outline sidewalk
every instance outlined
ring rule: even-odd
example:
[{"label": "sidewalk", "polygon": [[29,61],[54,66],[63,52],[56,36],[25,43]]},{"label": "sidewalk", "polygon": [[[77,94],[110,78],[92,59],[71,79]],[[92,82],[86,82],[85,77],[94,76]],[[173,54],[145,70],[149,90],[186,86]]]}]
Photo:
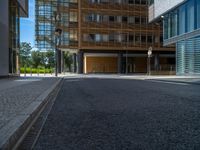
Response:
[{"label": "sidewalk", "polygon": [[150,76],[142,74],[110,74],[85,74],[81,75],[77,75],[71,76],[67,75],[62,77],[69,78],[91,78],[108,79],[120,79],[137,80],[154,80],[158,81],[173,82],[178,82],[192,84],[200,84],[200,76],[181,76],[171,75],[173,76],[165,75],[152,75]]},{"label": "sidewalk", "polygon": [[21,77],[19,78],[11,78],[1,79],[0,82],[0,149],[6,145],[4,144],[12,143],[10,137],[23,125],[25,121],[31,117],[33,112],[39,107],[48,96],[57,86],[60,83],[61,79],[59,78],[53,78],[25,77]]}]

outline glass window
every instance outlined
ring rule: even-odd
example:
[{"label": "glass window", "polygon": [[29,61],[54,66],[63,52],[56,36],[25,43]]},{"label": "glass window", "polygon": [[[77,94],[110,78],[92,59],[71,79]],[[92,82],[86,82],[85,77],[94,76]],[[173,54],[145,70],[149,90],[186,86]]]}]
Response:
[{"label": "glass window", "polygon": [[179,34],[181,34],[185,33],[185,5],[181,6],[183,7],[180,7],[179,12]]},{"label": "glass window", "polygon": [[171,26],[171,31],[172,29],[171,34],[172,37],[177,35],[177,22],[178,16],[176,11],[172,13],[171,16],[171,23],[172,21]]},{"label": "glass window", "polygon": [[172,25],[171,20],[171,15],[169,15],[168,18],[168,25],[167,26],[168,30],[167,28],[168,33],[167,34],[169,39],[171,36],[171,23]]},{"label": "glass window", "polygon": [[200,28],[200,0],[197,0],[197,28]]},{"label": "glass window", "polygon": [[194,21],[194,0],[193,0],[189,1],[189,3],[187,5],[187,32],[193,31],[194,29],[195,22]]},{"label": "glass window", "polygon": [[140,17],[135,17],[135,24],[140,24]]},{"label": "glass window", "polygon": [[70,41],[77,41],[78,39],[78,34],[76,30],[70,30],[70,36],[69,34]]},{"label": "glass window", "polygon": [[164,18],[164,25],[163,23],[164,29],[164,39],[168,39],[168,16],[167,14]]},{"label": "glass window", "polygon": [[102,37],[102,41],[104,42],[108,42],[109,38],[110,37],[106,34],[103,34]]},{"label": "glass window", "polygon": [[100,34],[96,34],[95,36],[95,40],[96,42],[100,42],[101,40],[101,35]]},{"label": "glass window", "polygon": [[70,19],[69,17],[70,22],[77,22],[78,20],[78,16],[77,12],[70,12]]}]

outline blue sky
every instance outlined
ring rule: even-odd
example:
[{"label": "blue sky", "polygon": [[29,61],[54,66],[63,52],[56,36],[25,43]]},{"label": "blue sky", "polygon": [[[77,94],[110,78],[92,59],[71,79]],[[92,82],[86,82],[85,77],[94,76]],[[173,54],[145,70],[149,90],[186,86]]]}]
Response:
[{"label": "blue sky", "polygon": [[29,0],[29,18],[21,18],[20,21],[21,21],[20,24],[20,38],[21,42],[26,42],[31,43],[31,46],[34,47],[35,41],[34,42],[35,38],[35,30],[34,32],[35,28],[35,0]]}]

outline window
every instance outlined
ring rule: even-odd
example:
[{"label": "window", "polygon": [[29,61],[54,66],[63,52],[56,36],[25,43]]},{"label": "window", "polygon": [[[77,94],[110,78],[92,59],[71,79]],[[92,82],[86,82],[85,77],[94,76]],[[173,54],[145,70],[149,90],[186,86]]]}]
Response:
[{"label": "window", "polygon": [[179,13],[179,34],[181,34],[185,33],[185,23],[186,25],[185,16],[185,6],[184,4],[181,8],[180,6]]},{"label": "window", "polygon": [[108,36],[107,34],[103,34],[102,37],[102,41],[104,42],[108,42],[109,37]]},{"label": "window", "polygon": [[142,43],[146,43],[146,36],[142,35],[141,37],[141,41]]},{"label": "window", "polygon": [[114,42],[114,33],[111,33],[109,36],[109,40],[110,42]]},{"label": "window", "polygon": [[154,0],[149,0],[149,5],[150,5],[154,4]]},{"label": "window", "polygon": [[83,34],[83,41],[86,42],[87,42],[89,38],[88,35],[89,34]]},{"label": "window", "polygon": [[140,0],[135,0],[135,4],[140,4]]},{"label": "window", "polygon": [[95,34],[89,34],[88,37],[88,41],[93,42],[95,41]]},{"label": "window", "polygon": [[134,4],[134,0],[128,0],[129,5],[130,4]]},{"label": "window", "polygon": [[70,22],[77,22],[78,21],[78,17],[77,12],[70,12],[70,20],[69,18]]},{"label": "window", "polygon": [[127,35],[128,34],[125,33],[121,34],[121,36],[122,40],[121,38],[122,42],[127,42]]},{"label": "window", "polygon": [[109,16],[109,20],[110,22],[114,22],[115,21],[115,17],[113,16]]},{"label": "window", "polygon": [[153,41],[153,37],[149,35],[148,37],[147,35],[147,41],[148,43],[152,43]]},{"label": "window", "polygon": [[70,0],[70,3],[77,3],[77,0]]},{"label": "window", "polygon": [[76,30],[70,30],[70,38],[69,36],[71,42],[72,41],[77,41],[78,39],[77,33],[78,34]]},{"label": "window", "polygon": [[172,37],[177,35],[178,21],[177,23],[178,18],[177,11],[174,11],[171,15],[171,35]]},{"label": "window", "polygon": [[142,17],[141,20],[141,24],[147,24],[147,18],[146,17]]},{"label": "window", "polygon": [[[109,0],[101,0],[101,4],[102,3],[109,3]],[[100,1],[100,0],[99,0],[99,1]]]},{"label": "window", "polygon": [[109,21],[109,17],[106,15],[105,15],[102,17],[103,21],[104,22],[108,22]]},{"label": "window", "polygon": [[130,34],[129,37],[129,42],[134,42],[134,35]]},{"label": "window", "polygon": [[120,23],[122,22],[122,17],[121,16],[117,16],[117,22]]},{"label": "window", "polygon": [[135,20],[133,19],[136,19],[132,16],[129,16],[128,19],[128,23],[133,24]]},{"label": "window", "polygon": [[140,43],[141,39],[140,40],[140,35],[136,35],[135,38],[135,42],[136,44]]},{"label": "window", "polygon": [[127,23],[128,21],[128,17],[126,16],[122,16],[122,22]]},{"label": "window", "polygon": [[164,32],[163,30],[164,35],[164,39],[168,39],[168,15],[165,15],[164,18]]},{"label": "window", "polygon": [[186,7],[187,9],[187,32],[193,31],[194,29],[194,23],[195,25],[194,20],[194,0],[192,0],[188,2]]},{"label": "window", "polygon": [[197,28],[200,28],[200,0],[197,0]]},{"label": "window", "polygon": [[135,24],[140,24],[140,17],[135,17]]},{"label": "window", "polygon": [[144,5],[148,4],[147,3],[147,0],[141,0],[141,4]]},{"label": "window", "polygon": [[95,41],[97,42],[101,42],[101,35],[100,34],[96,34],[95,37]]}]

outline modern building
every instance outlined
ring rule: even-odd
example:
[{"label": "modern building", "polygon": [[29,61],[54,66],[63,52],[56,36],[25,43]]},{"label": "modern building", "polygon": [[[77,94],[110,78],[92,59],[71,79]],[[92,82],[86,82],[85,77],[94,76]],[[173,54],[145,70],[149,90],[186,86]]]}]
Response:
[{"label": "modern building", "polygon": [[175,64],[175,51],[174,47],[163,47],[162,25],[158,23],[152,23],[148,24],[148,0],[36,0],[36,46],[40,49],[51,49],[55,48],[55,39],[54,32],[57,27],[61,28],[63,30],[59,47],[60,51],[59,55],[62,59],[62,51],[69,51],[74,54],[74,70],[75,72],[77,67],[77,73],[147,73],[147,52],[150,46],[153,50],[153,54],[151,60],[151,66],[152,70],[172,71]]},{"label": "modern building", "polygon": [[20,37],[20,17],[27,17],[28,15],[28,0],[0,0],[0,11],[1,9],[0,18],[0,76],[7,76],[11,74],[18,74],[19,51]]},{"label": "modern building", "polygon": [[155,22],[163,20],[164,36],[164,45],[167,45],[175,43],[176,45],[176,70],[178,75],[200,75],[200,0],[164,0],[166,1],[160,0],[151,0],[149,8],[149,22]]}]

